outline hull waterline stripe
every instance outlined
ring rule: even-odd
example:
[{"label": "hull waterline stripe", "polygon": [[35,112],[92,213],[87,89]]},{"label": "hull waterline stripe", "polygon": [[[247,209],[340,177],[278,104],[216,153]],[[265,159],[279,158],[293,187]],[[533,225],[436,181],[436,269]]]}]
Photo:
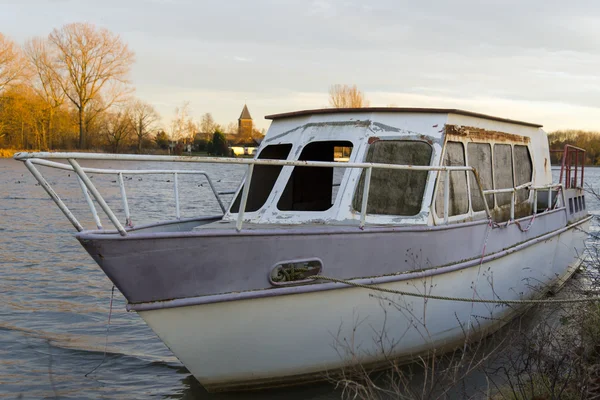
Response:
[{"label": "hull waterline stripe", "polygon": [[[337,283],[327,283],[323,284],[315,284],[282,288],[265,289],[238,293],[230,293],[195,297],[171,300],[143,303],[127,304],[126,309],[130,311],[147,311],[231,301],[236,301],[272,297],[283,295],[299,294],[349,288],[352,286],[341,286]],[[591,220],[594,216],[589,216],[584,219],[549,233],[487,256],[444,267],[430,269],[418,272],[372,278],[365,278],[348,281],[360,285],[373,285],[390,283],[433,276],[456,271],[492,261],[551,238]]]}]

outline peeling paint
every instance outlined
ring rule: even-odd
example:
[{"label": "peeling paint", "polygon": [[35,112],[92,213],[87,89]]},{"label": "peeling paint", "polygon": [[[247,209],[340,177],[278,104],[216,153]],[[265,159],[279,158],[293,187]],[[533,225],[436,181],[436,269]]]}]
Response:
[{"label": "peeling paint", "polygon": [[464,138],[466,137],[472,141],[485,142],[498,142],[517,143],[530,144],[530,138],[525,136],[518,135],[510,133],[488,130],[475,127],[452,125],[445,124],[445,131],[450,140],[452,136],[457,137]]},{"label": "peeling paint", "polygon": [[[404,130],[377,122],[373,122],[372,125],[372,127],[379,128],[380,131],[391,132],[395,132],[402,133],[405,131]],[[377,129],[372,129],[375,130]]]}]

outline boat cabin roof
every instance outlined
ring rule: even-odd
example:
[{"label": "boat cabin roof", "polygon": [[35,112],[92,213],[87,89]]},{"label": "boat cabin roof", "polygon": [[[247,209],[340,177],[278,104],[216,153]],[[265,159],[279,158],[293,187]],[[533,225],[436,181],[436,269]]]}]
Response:
[{"label": "boat cabin roof", "polygon": [[435,114],[453,114],[479,118],[538,128],[540,128],[544,125],[488,115],[459,109],[429,108],[392,107],[391,107],[365,107],[361,108],[329,108],[302,110],[298,111],[267,115],[264,119],[274,120],[304,116],[319,114],[359,113],[378,113],[382,112],[393,113],[412,113]]}]

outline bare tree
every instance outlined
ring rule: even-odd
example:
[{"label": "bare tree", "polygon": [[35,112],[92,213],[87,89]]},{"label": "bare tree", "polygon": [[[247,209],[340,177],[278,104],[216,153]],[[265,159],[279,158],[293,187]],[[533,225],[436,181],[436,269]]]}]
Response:
[{"label": "bare tree", "polygon": [[211,113],[205,113],[202,117],[199,126],[200,132],[206,136],[202,139],[209,140],[210,140],[212,132],[213,134],[217,125]]},{"label": "bare tree", "polygon": [[26,65],[26,63],[19,48],[12,40],[0,33],[0,92],[7,86],[19,79],[24,72]]},{"label": "bare tree", "polygon": [[231,122],[227,124],[224,129],[224,132],[228,134],[237,134],[238,130],[238,123],[236,122]]},{"label": "bare tree", "polygon": [[[128,91],[126,87],[129,82],[127,78],[134,60],[134,55],[122,41],[119,36],[112,33],[104,28],[97,28],[93,25],[88,23],[73,23],[53,30],[49,37],[49,41],[56,51],[56,68],[54,72],[57,80],[67,97],[74,105],[78,112],[79,134],[79,148],[85,147],[86,124],[97,115],[111,107],[114,103],[120,101]],[[102,104],[98,109],[89,106],[100,97],[102,101],[96,101],[96,105]]]},{"label": "bare tree", "polygon": [[171,127],[171,136],[174,140],[178,141],[182,139],[193,141],[195,132],[197,129],[190,115],[189,106],[189,102],[185,101],[182,106],[175,109],[175,117],[172,122]]},{"label": "bare tree", "polygon": [[330,87],[329,92],[329,102],[331,107],[336,108],[360,108],[369,106],[369,102],[361,91],[354,85],[351,86],[347,85],[335,84]]},{"label": "bare tree", "polygon": [[44,104],[44,110],[41,111],[46,113],[46,123],[42,131],[42,136],[41,141],[44,148],[52,147],[53,120],[56,110],[64,104],[65,98],[65,94],[62,90],[54,72],[58,68],[56,64],[55,58],[48,47],[47,42],[39,38],[34,38],[26,43],[24,50],[30,64],[34,78],[31,85]]},{"label": "bare tree", "polygon": [[138,154],[142,149],[142,144],[145,139],[149,138],[152,133],[156,130],[160,117],[160,116],[153,106],[140,100],[135,100],[131,105],[129,113],[129,120],[137,139],[137,148]]},{"label": "bare tree", "polygon": [[130,114],[128,109],[122,109],[118,111],[107,113],[102,120],[100,129],[106,138],[107,142],[111,147],[113,152],[118,153],[122,145],[132,137],[133,133],[132,125],[130,123]]}]

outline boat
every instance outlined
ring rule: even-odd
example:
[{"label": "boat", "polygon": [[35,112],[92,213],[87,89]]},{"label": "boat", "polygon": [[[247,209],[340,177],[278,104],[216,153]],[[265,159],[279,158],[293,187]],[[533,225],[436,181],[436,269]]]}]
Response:
[{"label": "boat", "polygon": [[[493,333],[525,308],[527,300],[542,298],[567,280],[580,265],[591,217],[587,211],[584,187],[585,150],[567,145],[563,151],[559,182],[553,182],[548,141],[541,125],[454,109],[405,108],[311,109],[268,116],[272,123],[254,159],[70,153],[17,153],[14,158],[22,161],[78,231],[75,237],[128,301],[127,310],[136,311],[208,391],[257,389],[321,380],[358,365],[378,368],[394,360],[407,361],[462,346],[467,338]],[[174,176],[177,218],[136,226],[131,223],[123,176],[152,173]],[[98,227],[86,230],[40,173],[40,166],[74,171]],[[177,174],[202,174],[222,208],[222,214],[180,218]],[[228,205],[210,177],[196,166],[207,163],[234,164],[247,168],[244,177]],[[194,164],[192,169],[125,170],[88,168],[79,164],[88,160],[177,162]],[[102,173],[118,176],[125,217],[119,219],[88,175]],[[96,204],[112,223],[112,228],[101,227]]]}]

